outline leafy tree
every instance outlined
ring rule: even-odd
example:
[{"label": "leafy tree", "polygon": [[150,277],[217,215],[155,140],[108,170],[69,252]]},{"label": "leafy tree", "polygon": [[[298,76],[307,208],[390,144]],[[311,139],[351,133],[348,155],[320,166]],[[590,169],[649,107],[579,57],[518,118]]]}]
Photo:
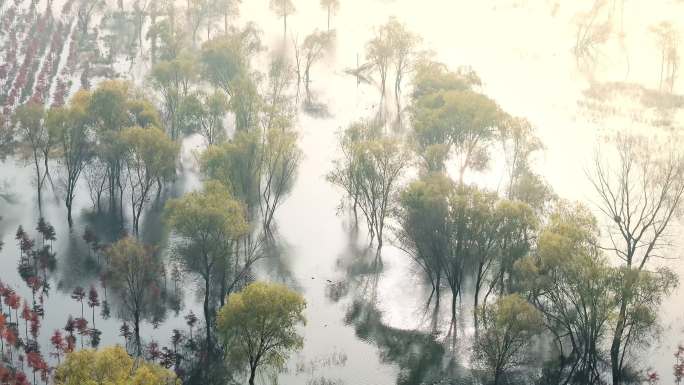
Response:
[{"label": "leafy tree", "polygon": [[475,343],[475,358],[485,366],[491,375],[493,385],[499,385],[503,383],[505,374],[512,368],[526,363],[533,337],[537,336],[542,331],[542,316],[536,309],[517,294],[513,294],[501,298],[492,306],[483,311],[482,328],[477,335]]},{"label": "leafy tree", "polygon": [[486,168],[489,160],[489,147],[497,137],[498,128],[502,121],[502,115],[499,108],[494,101],[482,94],[469,90],[452,89],[450,83],[447,90],[441,89],[435,92],[431,92],[414,100],[413,104],[412,117],[415,141],[418,145],[419,153],[424,158],[429,169],[444,169],[444,164],[451,153],[456,157],[459,173],[459,180],[462,184],[464,175],[467,169],[480,171]]},{"label": "leafy tree", "polygon": [[[244,276],[255,261],[254,257],[248,256],[241,262],[235,252],[236,241],[249,230],[244,207],[220,182],[210,181],[205,184],[203,191],[189,193],[181,198],[169,201],[166,206],[165,211],[167,222],[176,234],[181,238],[177,247],[177,253],[188,270],[195,272],[200,275],[204,284],[204,313],[206,325],[206,340],[208,348],[212,348],[213,302],[211,296],[215,291],[215,286],[219,276],[229,281],[221,295],[226,295]],[[229,267],[233,269],[230,277],[223,274]]]},{"label": "leafy tree", "polygon": [[224,36],[215,38],[203,44],[201,54],[202,72],[205,79],[210,83],[225,92],[229,98],[230,108],[235,113],[235,125],[236,131],[255,128],[261,101],[258,94],[256,84],[250,73],[250,59],[262,48],[258,33],[253,25],[249,25],[241,30],[233,30]]},{"label": "leafy tree", "polygon": [[23,154],[23,158],[32,160],[35,168],[39,208],[42,207],[42,192],[45,181],[49,178],[49,174],[48,161],[50,152],[54,144],[54,140],[45,123],[46,114],[43,106],[36,103],[29,102],[17,108],[13,117],[13,124],[20,137],[21,143],[26,150]]},{"label": "leafy tree", "polygon": [[127,173],[133,220],[133,228],[136,234],[139,234],[139,222],[142,211],[155,185],[159,193],[162,181],[171,179],[175,174],[175,167],[179,151],[179,145],[171,140],[164,132],[154,127],[149,128],[131,127],[121,132],[121,140],[126,148],[124,162],[127,169]]},{"label": "leafy tree", "polygon": [[152,85],[161,95],[166,129],[173,141],[180,137],[180,133],[183,128],[181,122],[183,120],[182,107],[185,100],[188,96],[190,92],[190,84],[195,80],[196,74],[196,64],[192,56],[188,54],[182,54],[178,57],[170,60],[163,60],[156,63],[151,70],[150,78]]},{"label": "leafy tree", "polygon": [[400,117],[401,111],[401,101],[402,83],[406,75],[412,71],[418,58],[417,47],[421,40],[419,36],[410,31],[401,23],[396,18],[392,17],[383,27],[387,32],[387,38],[392,51],[392,60],[395,77],[394,84],[394,92],[397,109],[397,113]]},{"label": "leafy tree", "polygon": [[135,349],[137,357],[142,354],[142,346],[140,334],[140,324],[143,319],[151,314],[154,306],[158,303],[160,292],[159,276],[162,268],[161,263],[151,248],[130,237],[125,237],[110,246],[106,252],[110,260],[110,272],[112,287],[121,300],[123,316],[133,322],[135,341]]},{"label": "leafy tree", "polygon": [[579,204],[573,205],[561,202],[552,214],[546,227],[540,233],[535,254],[527,256],[516,263],[516,270],[521,279],[521,288],[524,293],[528,293],[532,303],[543,313],[546,326],[554,337],[554,342],[562,361],[556,364],[559,378],[567,379],[575,383],[597,384],[602,382],[602,370],[600,365],[603,358],[601,348],[607,340],[610,322],[615,313],[616,298],[614,288],[615,270],[611,268],[603,257],[597,243],[599,232],[596,220],[587,208]]},{"label": "leafy tree", "polygon": [[227,350],[227,358],[242,368],[249,367],[249,384],[254,385],[257,371],[260,367],[267,366],[282,371],[290,351],[302,349],[303,339],[296,330],[297,326],[306,322],[303,313],[307,303],[302,296],[282,285],[259,282],[254,282],[241,291],[229,296],[227,304],[220,310],[218,317],[218,331]]},{"label": "leafy tree", "polygon": [[285,39],[287,35],[287,17],[291,14],[295,13],[296,9],[292,1],[293,0],[270,0],[270,7],[273,12],[277,14],[277,16],[283,18],[283,22],[284,30],[283,38]]},{"label": "leafy tree", "polygon": [[181,384],[174,373],[156,364],[143,361],[145,360],[131,358],[125,350],[118,346],[104,348],[100,351],[87,349],[67,354],[64,362],[57,366],[55,372],[55,385],[85,385],[108,384],[135,385],[164,385]]},{"label": "leafy tree", "polygon": [[94,146],[94,134],[91,130],[85,111],[77,102],[68,107],[59,107],[50,109],[47,115],[46,124],[51,136],[55,138],[58,160],[64,170],[62,181],[65,192],[65,202],[67,209],[67,218],[69,226],[73,226],[72,211],[73,202],[76,194],[76,188],[80,177],[87,164],[93,155],[92,147]]},{"label": "leafy tree", "polygon": [[316,61],[320,60],[327,50],[331,47],[332,39],[332,34],[328,32],[315,31],[306,37],[303,42],[300,51],[303,57],[304,71],[304,83],[307,90],[309,89],[310,79],[310,71],[311,67]]},{"label": "leafy tree", "polygon": [[115,194],[118,190],[120,215],[123,220],[123,198],[126,185],[124,160],[126,151],[126,147],[121,138],[121,131],[128,127],[139,126],[143,128],[152,127],[160,127],[159,117],[150,102],[142,98],[138,98],[130,84],[125,81],[104,81],[91,93],[83,93],[78,103],[83,105],[95,129],[98,146],[98,155],[107,166],[106,174],[110,203],[110,211],[114,212],[117,202]]},{"label": "leafy tree", "polygon": [[203,174],[209,178],[220,182],[226,186],[229,186],[234,196],[246,205],[247,211],[251,217],[260,204],[261,194],[259,185],[261,174],[261,137],[257,131],[242,131],[236,133],[231,141],[215,146],[209,147],[201,156],[201,167]]},{"label": "leafy tree", "polygon": [[198,132],[205,140],[209,146],[222,143],[226,140],[227,133],[223,123],[228,110],[229,104],[225,94],[219,91],[210,94],[206,94],[202,92],[198,92],[186,98],[181,110],[185,121],[185,129],[191,132]]},{"label": "leafy tree", "polygon": [[383,232],[387,215],[392,212],[395,200],[394,196],[397,192],[399,180],[409,163],[409,155],[399,140],[383,134],[378,126],[370,123],[359,123],[349,127],[341,139],[340,145],[345,158],[349,156],[352,161],[340,160],[335,163],[335,168],[328,175],[328,180],[332,183],[341,187],[346,191],[351,192],[344,200],[351,199],[361,211],[366,221],[371,241],[377,236],[378,244],[378,250],[382,249]]},{"label": "leafy tree", "polygon": [[399,225],[395,232],[398,245],[421,269],[426,275],[432,287],[428,305],[434,296],[437,308],[439,307],[441,283],[443,276],[444,263],[452,252],[451,245],[453,226],[450,209],[450,198],[454,192],[455,185],[449,178],[442,174],[435,173],[424,176],[420,179],[413,182],[402,191],[399,198],[399,206],[396,213]]},{"label": "leafy tree", "polygon": [[330,31],[331,17],[334,14],[338,11],[340,7],[340,3],[339,0],[321,0],[320,3],[322,8],[324,8],[327,12],[327,30]]},{"label": "leafy tree", "polygon": [[386,85],[390,67],[390,63],[392,58],[393,52],[389,38],[387,29],[381,27],[377,29],[376,34],[366,45],[366,59],[369,63],[372,70],[378,73],[380,86],[381,99],[384,99],[386,92]]},{"label": "leafy tree", "polygon": [[264,148],[262,152],[263,160],[263,168],[261,186],[261,206],[264,228],[270,228],[276,210],[282,203],[285,196],[290,190],[294,182],[299,164],[303,154],[297,145],[297,136],[294,132],[288,131],[284,131],[278,128],[273,128],[266,133]]}]

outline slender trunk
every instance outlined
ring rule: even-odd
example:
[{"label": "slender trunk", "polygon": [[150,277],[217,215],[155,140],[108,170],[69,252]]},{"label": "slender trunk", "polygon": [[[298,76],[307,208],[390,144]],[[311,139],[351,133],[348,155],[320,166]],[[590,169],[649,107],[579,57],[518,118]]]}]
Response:
[{"label": "slender trunk", "polygon": [[211,318],[209,301],[210,289],[210,279],[208,275],[205,279],[205,291],[203,309],[205,318],[206,326],[206,336],[207,350],[210,351],[211,347]]},{"label": "slender trunk", "polygon": [[327,23],[327,27],[328,33],[330,30],[330,26],[331,10],[331,5],[328,5],[328,14]]},{"label": "slender trunk", "polygon": [[620,358],[621,350],[622,340],[625,324],[627,305],[625,301],[622,301],[611,346],[610,353],[612,371],[613,385],[621,385],[621,371]]},{"label": "slender trunk", "polygon": [[140,334],[140,316],[139,312],[135,312],[134,317],[134,326],[135,336],[136,350],[136,354],[138,357],[142,355],[142,348]]},{"label": "slender trunk", "polygon": [[254,385],[255,383],[256,367],[254,366],[250,366],[250,370],[249,385]]}]

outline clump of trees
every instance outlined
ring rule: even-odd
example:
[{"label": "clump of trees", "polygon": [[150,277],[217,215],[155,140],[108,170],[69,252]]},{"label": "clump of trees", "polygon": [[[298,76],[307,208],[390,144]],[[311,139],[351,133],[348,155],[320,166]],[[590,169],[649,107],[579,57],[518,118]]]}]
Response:
[{"label": "clump of trees", "polygon": [[139,359],[134,361],[122,347],[115,346],[102,349],[101,351],[87,349],[67,354],[63,362],[57,366],[54,379],[56,385],[66,385],[84,384],[93,382],[106,383],[115,383],[125,385],[131,384],[148,385],[164,385],[181,384],[174,373],[156,364]]}]

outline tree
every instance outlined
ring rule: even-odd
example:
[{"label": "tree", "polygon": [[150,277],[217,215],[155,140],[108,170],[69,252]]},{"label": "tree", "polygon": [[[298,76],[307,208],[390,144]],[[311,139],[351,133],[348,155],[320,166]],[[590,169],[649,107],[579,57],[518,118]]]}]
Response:
[{"label": "tree", "polygon": [[609,244],[603,247],[615,256],[620,263],[620,279],[617,297],[619,310],[615,320],[610,352],[613,384],[619,385],[624,383],[625,357],[635,340],[640,340],[656,323],[630,322],[644,317],[644,310],[656,311],[663,294],[669,293],[675,284],[669,272],[661,269],[655,272],[648,272],[649,263],[653,258],[665,257],[661,252],[668,245],[667,234],[672,220],[678,215],[684,190],[683,166],[682,159],[676,149],[636,136],[618,135],[615,140],[615,157],[610,164],[602,160],[601,153],[597,153],[590,178],[599,198],[599,207],[608,224],[607,229]]},{"label": "tree", "polygon": [[482,328],[477,335],[475,343],[475,358],[484,365],[491,373],[493,385],[499,385],[503,383],[506,372],[512,368],[526,363],[529,349],[532,343],[532,339],[540,333],[543,325],[541,315],[536,309],[517,294],[514,294],[499,298],[496,303],[483,312],[482,323]]},{"label": "tree", "polygon": [[164,132],[154,127],[149,128],[131,127],[121,132],[121,140],[126,148],[124,163],[126,167],[130,196],[134,231],[137,236],[139,232],[139,222],[142,211],[155,185],[159,193],[162,181],[171,179],[175,174],[175,166],[179,151],[179,145],[171,140]]},{"label": "tree", "polygon": [[270,7],[273,12],[279,17],[283,18],[283,22],[284,30],[283,38],[286,39],[287,33],[287,16],[297,11],[292,1],[293,0],[270,0]]},{"label": "tree", "polygon": [[106,252],[110,260],[110,271],[112,287],[121,300],[124,317],[133,322],[136,352],[137,357],[142,354],[142,345],[140,335],[140,322],[149,315],[153,307],[157,302],[160,294],[159,275],[161,268],[161,263],[151,248],[130,237],[125,237],[111,245]]},{"label": "tree", "polygon": [[679,42],[679,34],[673,25],[668,22],[662,22],[650,28],[651,32],[655,35],[661,58],[660,63],[659,91],[664,91],[666,90],[672,93],[674,89],[674,85],[678,74],[679,60],[678,44]]},{"label": "tree", "polygon": [[224,19],[224,33],[228,33],[229,27],[229,19],[239,16],[240,12],[239,8],[242,0],[216,0],[216,7],[218,11],[223,13]]},{"label": "tree", "polygon": [[330,31],[331,17],[334,14],[339,10],[340,6],[339,0],[321,0],[320,3],[322,8],[323,8],[327,10],[327,30]]},{"label": "tree", "polygon": [[209,146],[222,143],[226,140],[227,133],[223,123],[228,110],[229,104],[225,94],[219,91],[216,91],[211,94],[207,94],[199,92],[186,98],[181,109],[185,122],[184,126],[187,131],[199,133],[205,140]]},{"label": "tree", "polygon": [[125,157],[126,147],[121,140],[121,131],[128,127],[139,126],[143,128],[160,126],[159,116],[149,101],[135,95],[131,84],[123,81],[102,81],[92,93],[82,93],[79,103],[83,104],[96,133],[98,157],[106,164],[107,191],[109,192],[110,204],[110,212],[114,212],[117,202],[116,193],[118,190],[120,216],[123,221],[123,198],[126,185],[126,179],[123,172],[125,165],[123,161]]},{"label": "tree", "polygon": [[261,198],[261,208],[264,228],[269,229],[273,220],[276,209],[281,205],[285,196],[291,189],[294,183],[298,167],[303,154],[297,145],[297,136],[295,132],[283,130],[279,128],[273,128],[265,133],[264,147],[262,151],[262,179],[260,184]]},{"label": "tree", "polygon": [[303,312],[307,304],[302,296],[282,285],[258,282],[249,285],[240,292],[234,293],[228,297],[228,302],[220,311],[218,317],[218,331],[227,350],[228,359],[239,364],[244,368],[249,367],[249,384],[254,385],[256,373],[260,367],[268,366],[280,371],[284,366],[290,351],[302,349],[303,339],[296,330],[297,326],[306,322]]},{"label": "tree", "polygon": [[79,179],[89,160],[94,155],[92,150],[94,138],[84,109],[77,102],[68,107],[58,107],[50,109],[47,115],[46,124],[51,136],[55,138],[57,148],[58,159],[64,170],[62,181],[65,193],[65,203],[67,210],[67,218],[69,226],[73,226],[72,211],[73,202],[76,194],[76,189]]},{"label": "tree", "polygon": [[[354,160],[350,162],[340,161],[336,162],[334,170],[328,174],[328,180],[333,183],[352,193],[343,199],[354,198],[354,203],[360,208],[366,220],[369,233],[372,241],[377,235],[378,245],[378,252],[382,247],[384,225],[388,213],[392,212],[395,200],[394,196],[397,192],[399,180],[409,163],[409,155],[398,139],[382,134],[380,126],[365,122],[350,126],[345,134],[341,139],[340,145],[346,158],[346,151],[350,151],[349,156]],[[351,142],[346,142],[347,137]],[[351,174],[351,178],[346,177]]]},{"label": "tree", "polygon": [[235,113],[235,129],[239,131],[254,128],[257,123],[257,118],[261,102],[255,81],[250,72],[250,59],[262,48],[258,33],[254,26],[250,24],[241,30],[233,30],[224,36],[215,38],[203,44],[201,52],[202,73],[204,78],[210,83],[225,92],[229,98],[230,108]]},{"label": "tree", "polygon": [[450,210],[450,198],[454,192],[455,185],[449,178],[442,174],[435,173],[424,176],[420,179],[413,182],[402,191],[399,197],[399,206],[396,214],[399,224],[395,232],[398,245],[425,273],[432,287],[428,305],[435,296],[436,306],[439,307],[441,283],[445,263],[452,251],[451,245],[453,226]]},{"label": "tree", "polygon": [[176,234],[181,238],[177,246],[176,253],[188,269],[200,275],[204,284],[204,313],[206,325],[206,340],[208,348],[212,348],[213,304],[211,296],[215,291],[215,278],[221,276],[220,272],[230,267],[236,266],[228,289],[232,289],[248,271],[255,259],[249,256],[241,262],[235,253],[235,242],[249,231],[244,206],[232,196],[228,189],[218,182],[210,181],[205,184],[203,191],[190,193],[181,198],[169,201],[166,206],[165,211],[167,222]]},{"label": "tree", "polygon": [[196,77],[196,63],[193,57],[188,54],[182,54],[178,57],[170,60],[163,60],[156,63],[151,70],[150,79],[154,88],[159,91],[161,96],[166,130],[174,141],[180,137],[180,133],[183,128],[181,122],[183,118],[182,109],[183,103],[189,94],[190,84]]},{"label": "tree", "polygon": [[304,83],[307,91],[309,90],[310,78],[310,71],[311,67],[316,61],[320,60],[325,52],[330,48],[332,40],[332,36],[330,32],[315,31],[305,38],[302,44],[300,52],[302,53],[304,61]]},{"label": "tree", "polygon": [[388,43],[392,51],[392,57],[393,67],[395,75],[394,88],[395,99],[397,108],[397,114],[401,117],[401,101],[402,83],[405,76],[413,70],[418,55],[416,51],[417,46],[420,42],[420,37],[410,31],[401,23],[396,18],[392,17],[383,27],[387,32]]},{"label": "tree", "polygon": [[411,106],[410,111],[413,131],[411,137],[413,146],[418,155],[423,161],[423,166],[426,171],[443,171],[446,163],[453,149],[453,143],[457,134],[447,122],[449,116],[455,119],[459,117],[445,112],[445,94],[472,91],[470,90],[481,82],[475,73],[462,69],[456,72],[451,72],[442,64],[429,61],[423,61],[418,64],[415,71]]},{"label": "tree", "polygon": [[7,117],[0,113],[0,161],[4,161],[8,155],[12,154],[15,143],[15,135],[14,128]]},{"label": "tree", "polygon": [[25,159],[32,159],[36,174],[37,191],[39,208],[42,208],[42,190],[45,182],[49,175],[48,161],[49,155],[54,143],[54,138],[52,138],[45,122],[46,115],[43,106],[36,103],[29,102],[17,108],[13,118],[15,129],[20,135],[21,143],[26,149],[23,155]]},{"label": "tree", "polygon": [[377,29],[376,34],[366,45],[366,60],[370,63],[370,67],[372,70],[377,72],[380,78],[380,85],[381,100],[384,100],[386,93],[386,83],[390,67],[390,63],[393,53],[387,30],[381,27]]},{"label": "tree", "polygon": [[95,308],[100,306],[101,304],[98,293],[95,287],[91,285],[89,290],[88,293],[88,305],[92,310],[92,319],[93,327],[95,327]]},{"label": "tree", "polygon": [[554,343],[559,352],[560,362],[553,364],[557,367],[559,382],[567,380],[571,383],[601,384],[603,371],[600,366],[603,359],[601,349],[608,337],[609,322],[615,315],[616,298],[614,288],[616,274],[603,257],[597,242],[599,237],[597,220],[585,206],[561,202],[552,213],[547,224],[539,234],[536,253],[527,256],[515,263],[516,272],[520,279],[520,290],[529,296],[531,302],[544,316],[546,326],[554,338]]},{"label": "tree", "polygon": [[[427,153],[426,162],[429,168],[443,169],[448,156],[453,152],[458,166],[459,174],[459,182],[463,183],[464,173],[469,169],[480,171],[486,168],[489,160],[489,147],[497,136],[498,127],[501,123],[501,112],[496,103],[485,95],[469,90],[448,89],[429,93],[414,100],[412,115],[414,130],[414,135],[419,146],[419,151]],[[436,153],[431,153],[435,148],[440,150]]]},{"label": "tree", "polygon": [[119,346],[105,348],[99,351],[87,349],[67,354],[64,362],[57,366],[55,372],[55,385],[91,385],[108,383],[126,385],[165,385],[180,384],[174,373],[156,364],[143,361],[145,360],[131,358],[125,350]]},{"label": "tree", "polygon": [[201,156],[201,170],[208,178],[221,182],[225,186],[229,186],[232,193],[235,197],[246,205],[247,214],[251,217],[259,206],[261,199],[260,185],[262,149],[260,132],[254,131],[238,131],[230,141],[217,146],[209,147]]}]

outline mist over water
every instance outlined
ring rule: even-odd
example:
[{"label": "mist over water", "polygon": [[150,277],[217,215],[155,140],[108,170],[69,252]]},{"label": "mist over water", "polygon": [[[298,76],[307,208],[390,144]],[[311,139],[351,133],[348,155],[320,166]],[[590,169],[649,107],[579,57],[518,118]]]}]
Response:
[{"label": "mist over water", "polygon": [[[425,306],[431,288],[408,258],[396,246],[391,231],[382,250],[382,260],[379,264],[363,227],[355,229],[353,216],[338,207],[342,192],[324,179],[337,155],[338,133],[352,122],[374,115],[380,109],[378,87],[359,82],[346,72],[364,58],[365,45],[379,25],[394,17],[423,38],[421,46],[452,69],[469,65],[483,80],[481,90],[512,115],[528,118],[545,147],[534,159],[533,168],[544,177],[559,197],[592,203],[597,200],[586,174],[596,149],[616,132],[636,132],[654,136],[683,129],[682,105],[666,108],[644,104],[643,93],[658,88],[660,55],[649,28],[664,20],[684,28],[684,1],[612,1],[615,11],[608,39],[597,46],[595,59],[580,62],[573,51],[577,31],[594,2],[561,0],[343,0],[339,12],[331,19],[336,35],[334,49],[311,69],[311,94],[324,114],[299,109],[295,125],[304,156],[293,189],[275,216],[276,246],[255,268],[255,278],[285,283],[300,292],[307,302],[303,349],[292,356],[277,382],[284,385],[405,385],[431,383],[442,374],[462,377],[466,385],[473,337],[472,300],[466,293],[460,303],[455,344],[448,336],[450,314],[448,293],[436,317]],[[95,228],[102,239],[116,239],[117,226],[93,215],[86,185],[80,181],[74,207],[75,226],[69,231],[63,201],[49,186],[44,191],[43,217],[57,228],[57,270],[50,275],[51,290],[44,305],[46,313],[40,340],[47,347],[52,330],[63,328],[68,314],[79,315],[81,305],[69,297],[75,286],[99,285],[97,274],[87,266],[88,249],[81,237],[86,226]],[[28,299],[32,294],[17,272],[18,254],[13,234],[19,225],[32,232],[39,218],[33,171],[29,164],[12,157],[0,164],[0,180],[11,199],[0,203],[0,239],[6,244],[0,253],[0,279]],[[165,201],[202,187],[195,154],[206,146],[197,134],[183,140],[177,180],[142,214],[142,240],[159,246],[168,261],[168,235],[160,214]],[[684,339],[684,288],[680,287],[664,301],[660,314],[662,337],[639,353],[638,362],[661,373],[664,384],[671,384],[672,354]],[[201,284],[190,272],[183,276],[180,312],[168,309],[160,324],[143,323],[143,340],[167,344],[173,329],[185,329],[185,313],[202,314]],[[274,51],[283,47],[282,21],[268,10],[267,0],[243,0],[238,24],[255,21],[264,44]],[[317,0],[299,0],[296,13],[289,17],[286,50],[291,51],[292,40],[301,39],[316,29],[325,30],[327,19]],[[490,168],[484,173],[468,172],[466,180],[501,191],[504,172],[503,154],[493,153]],[[112,318],[105,320],[98,317],[96,326],[103,331],[101,346],[122,343],[115,301],[112,297]],[[148,88],[150,63],[138,56],[129,65],[121,65],[122,77]],[[678,221],[671,237],[675,259],[662,261],[684,277]],[[682,93],[684,82],[678,81],[672,93]],[[0,1],[0,15],[11,1]],[[628,85],[615,92],[616,83]],[[436,318],[438,332],[431,333]],[[261,71],[267,63],[257,63]],[[62,6],[55,0],[54,10]],[[408,104],[408,90],[403,103]]]}]

